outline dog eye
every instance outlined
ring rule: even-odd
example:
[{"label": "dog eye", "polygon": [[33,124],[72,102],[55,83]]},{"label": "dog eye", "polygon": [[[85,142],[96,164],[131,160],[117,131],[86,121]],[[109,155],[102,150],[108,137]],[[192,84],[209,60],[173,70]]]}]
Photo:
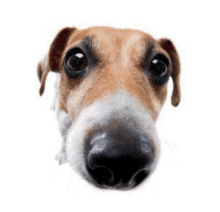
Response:
[{"label": "dog eye", "polygon": [[163,59],[159,58],[156,58],[156,57],[151,61],[149,71],[156,77],[161,77],[165,76],[168,71],[168,70],[167,61],[166,63]]},{"label": "dog eye", "polygon": [[85,56],[81,50],[79,49],[75,49],[73,53],[72,51],[72,54],[68,57],[67,61],[67,65],[70,71],[80,71],[86,68],[87,64],[87,60]]},{"label": "dog eye", "polygon": [[83,70],[87,67],[88,61],[85,55],[82,50],[78,48],[73,48],[75,49],[72,49],[67,53],[64,65],[64,69],[66,73],[70,77],[76,78],[82,76],[83,72],[84,74]]}]

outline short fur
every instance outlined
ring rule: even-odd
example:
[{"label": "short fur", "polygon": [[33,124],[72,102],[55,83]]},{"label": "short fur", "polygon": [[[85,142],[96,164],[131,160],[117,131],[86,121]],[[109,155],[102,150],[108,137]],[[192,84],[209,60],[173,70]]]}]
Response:
[{"label": "short fur", "polygon": [[[108,27],[93,27],[88,29],[80,30],[73,28],[63,28],[57,35],[51,45],[48,53],[38,65],[38,76],[41,82],[40,95],[44,92],[47,75],[51,71],[57,73],[55,96],[52,108],[55,109],[60,126],[60,129],[63,140],[62,148],[56,157],[60,164],[67,162],[83,176],[88,181],[98,186],[93,180],[85,168],[85,162],[84,158],[86,145],[86,139],[92,131],[98,128],[111,128],[110,121],[117,125],[118,121],[112,121],[116,118],[122,123],[126,123],[129,128],[140,134],[148,134],[153,141],[155,152],[155,158],[158,158],[159,150],[159,139],[155,127],[155,123],[165,101],[167,94],[167,83],[160,85],[153,83],[148,75],[143,71],[144,61],[154,52],[158,52],[164,55],[168,58],[170,65],[170,75],[173,80],[172,106],[177,106],[180,101],[180,63],[178,53],[172,42],[168,39],[164,38],[157,40],[142,31],[126,29],[116,29]],[[81,46],[86,45],[87,50],[93,55],[94,65],[82,79],[71,79],[65,72],[63,68],[66,53],[76,46]],[[133,185],[128,185],[129,189]]]}]

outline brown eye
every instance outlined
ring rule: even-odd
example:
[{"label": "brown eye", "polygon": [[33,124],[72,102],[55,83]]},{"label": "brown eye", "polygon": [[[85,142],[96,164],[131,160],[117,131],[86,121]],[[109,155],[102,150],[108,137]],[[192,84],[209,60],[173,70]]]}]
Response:
[{"label": "brown eye", "polygon": [[87,59],[85,55],[82,50],[81,50],[77,48],[70,50],[67,54],[65,66],[65,72],[71,77],[76,77],[80,75],[87,66]]},{"label": "brown eye", "polygon": [[165,76],[168,70],[167,64],[162,60],[158,58],[159,59],[155,58],[151,61],[149,71],[156,77],[161,77]]}]

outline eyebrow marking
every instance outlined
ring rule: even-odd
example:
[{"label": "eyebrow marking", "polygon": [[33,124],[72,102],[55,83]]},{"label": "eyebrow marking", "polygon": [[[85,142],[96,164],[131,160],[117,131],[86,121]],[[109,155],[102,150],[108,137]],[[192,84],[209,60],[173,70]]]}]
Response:
[{"label": "eyebrow marking", "polygon": [[88,36],[84,38],[83,37],[82,44],[88,51],[94,51],[94,38],[92,36]]},{"label": "eyebrow marking", "polygon": [[140,68],[140,67],[143,68],[146,66],[147,62],[149,62],[150,59],[153,51],[155,47],[155,44],[153,43],[149,43],[149,40],[146,40],[143,45],[144,45],[143,52],[142,51],[142,56],[140,58],[140,62],[137,62],[139,63],[135,65]]},{"label": "eyebrow marking", "polygon": [[144,59],[145,61],[149,61],[150,58],[154,48],[155,48],[155,44],[151,43],[149,45],[149,40],[147,43],[146,41],[144,55]]},{"label": "eyebrow marking", "polygon": [[95,64],[99,62],[100,60],[100,59],[97,54],[96,47],[97,46],[94,40],[94,36],[88,36],[83,39],[81,44],[82,46],[86,51],[92,58],[92,59]]}]

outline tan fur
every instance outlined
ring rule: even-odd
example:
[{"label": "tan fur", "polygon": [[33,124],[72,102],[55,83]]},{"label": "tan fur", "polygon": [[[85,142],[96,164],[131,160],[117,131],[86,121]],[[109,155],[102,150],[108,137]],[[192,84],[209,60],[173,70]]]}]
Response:
[{"label": "tan fur", "polygon": [[[174,84],[172,99],[172,105],[177,106],[180,100],[180,86],[179,82],[180,70],[180,64],[177,52],[171,41],[167,39],[156,40],[146,33],[136,30],[125,29],[124,30],[107,27],[95,27],[82,30],[71,28],[66,28],[60,31],[54,40],[49,51],[48,55],[38,66],[38,75],[41,82],[41,86],[40,93],[43,94],[46,78],[49,71],[60,72],[61,76],[60,87],[60,96],[59,105],[60,109],[70,114],[71,118],[77,117],[82,110],[93,103],[108,97],[118,90],[122,90],[134,96],[140,101],[142,106],[146,108],[151,114],[155,121],[165,101],[167,93],[167,85],[157,86],[152,84],[138,64],[143,56],[146,44],[153,44],[158,51],[166,55],[170,61],[171,65],[171,74]],[[94,43],[95,51],[101,60],[93,70],[83,79],[72,79],[67,76],[62,67],[66,52],[83,41],[81,40],[89,36],[93,37]],[[40,72],[43,68],[43,73]]]}]

